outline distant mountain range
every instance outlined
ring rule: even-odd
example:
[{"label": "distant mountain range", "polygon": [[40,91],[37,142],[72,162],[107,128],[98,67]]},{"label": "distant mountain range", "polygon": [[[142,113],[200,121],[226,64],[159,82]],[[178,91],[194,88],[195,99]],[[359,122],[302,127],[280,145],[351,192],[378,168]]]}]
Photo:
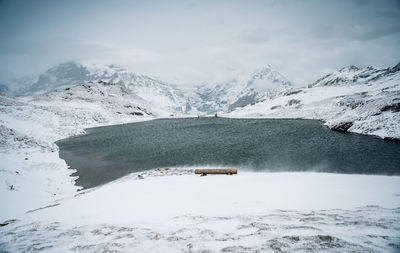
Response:
[{"label": "distant mountain range", "polygon": [[204,86],[197,86],[194,91],[190,92],[185,91],[170,83],[165,82],[143,75],[130,72],[116,65],[85,65],[75,62],[66,62],[51,68],[37,78],[27,78],[15,80],[11,85],[0,85],[0,93],[10,96],[36,95],[54,91],[58,91],[88,82],[99,82],[101,81],[122,86],[130,90],[136,95],[154,105],[171,111],[177,113],[207,114],[217,112],[226,112],[231,111],[238,107],[256,103],[276,93],[277,90],[284,89],[293,85],[291,82],[278,72],[272,69],[269,65],[256,71],[250,75],[237,77],[229,81],[211,88]]},{"label": "distant mountain range", "polygon": [[350,65],[323,77],[306,87],[296,89],[289,80],[268,65],[248,75],[237,76],[229,81],[213,86],[200,85],[190,89],[183,89],[175,85],[146,76],[133,73],[114,65],[103,66],[97,65],[84,65],[74,62],[68,62],[55,66],[36,78],[28,77],[8,85],[0,84],[0,92],[9,96],[21,96],[16,98],[1,97],[4,102],[4,111],[11,100],[17,103],[26,103],[27,108],[44,108],[54,114],[59,115],[69,114],[65,119],[82,122],[78,124],[88,126],[113,122],[128,122],[142,116],[156,117],[207,115],[217,113],[226,117],[277,118],[298,118],[322,120],[329,128],[341,131],[347,131],[389,138],[400,139],[400,64],[384,69],[377,69],[372,67],[360,68]]},{"label": "distant mountain range", "polygon": [[[234,117],[299,118],[322,119],[330,128],[344,131],[350,131],[381,136],[399,138],[400,132],[400,63],[395,66],[383,69],[378,69],[371,67],[361,68],[354,66],[345,67],[321,78],[304,88],[295,88],[289,80],[268,65],[255,71],[251,74],[238,76],[215,86],[200,85],[190,89],[183,89],[173,84],[165,82],[143,75],[133,73],[115,65],[85,65],[75,62],[67,62],[49,69],[38,77],[26,77],[8,85],[0,84],[0,92],[9,96],[29,96],[36,104],[44,100],[48,104],[53,99],[62,103],[68,103],[68,107],[74,108],[74,101],[90,101],[94,104],[108,103],[109,106],[102,105],[109,114],[105,117],[112,119],[112,114],[117,113],[121,116],[138,115],[151,115],[155,117],[175,115],[208,115],[216,113]],[[130,98],[135,105],[128,103]],[[96,96],[91,98],[94,91]]]}]

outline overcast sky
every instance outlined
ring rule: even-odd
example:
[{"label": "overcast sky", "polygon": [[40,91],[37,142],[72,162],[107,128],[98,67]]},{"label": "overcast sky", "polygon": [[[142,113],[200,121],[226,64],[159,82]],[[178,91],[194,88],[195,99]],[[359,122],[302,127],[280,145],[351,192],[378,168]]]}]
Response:
[{"label": "overcast sky", "polygon": [[245,1],[108,1],[96,0],[62,1],[0,0],[0,80],[14,76],[43,71],[58,63],[71,60],[87,63],[118,64],[134,72],[146,74],[166,80],[183,83],[220,82],[240,72],[249,72],[268,64],[294,82],[300,84],[310,83],[322,75],[347,65],[387,67],[400,62],[400,2],[388,0],[347,0]]}]

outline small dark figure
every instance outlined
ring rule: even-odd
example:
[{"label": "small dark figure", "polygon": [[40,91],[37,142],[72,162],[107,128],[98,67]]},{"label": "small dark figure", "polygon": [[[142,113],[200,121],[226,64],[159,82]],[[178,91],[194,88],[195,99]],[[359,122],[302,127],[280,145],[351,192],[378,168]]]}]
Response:
[{"label": "small dark figure", "polygon": [[218,116],[216,112],[215,114],[215,118],[219,117]]}]

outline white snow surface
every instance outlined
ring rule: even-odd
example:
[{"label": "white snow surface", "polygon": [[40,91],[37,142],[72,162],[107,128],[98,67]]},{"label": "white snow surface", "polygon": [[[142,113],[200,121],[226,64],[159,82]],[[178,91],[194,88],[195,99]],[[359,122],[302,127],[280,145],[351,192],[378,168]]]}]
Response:
[{"label": "white snow surface", "polygon": [[398,250],[400,239],[400,177],[331,174],[323,173],[266,173],[246,172],[231,176],[219,175],[202,177],[193,174],[193,168],[171,168],[133,174],[108,184],[82,192],[74,197],[55,202],[44,208],[32,211],[22,216],[21,220],[10,224],[0,230],[0,249],[12,251],[33,251],[56,252],[72,251],[93,252],[103,251],[132,252],[344,252],[386,252]]}]

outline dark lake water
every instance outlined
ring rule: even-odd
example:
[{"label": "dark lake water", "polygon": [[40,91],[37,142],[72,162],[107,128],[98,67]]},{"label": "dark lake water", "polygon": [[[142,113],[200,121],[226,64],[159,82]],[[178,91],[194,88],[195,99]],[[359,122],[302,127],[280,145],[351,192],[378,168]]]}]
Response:
[{"label": "dark lake water", "polygon": [[336,132],[326,128],[319,121],[309,120],[265,119],[187,118],[183,119],[164,119],[128,124],[87,129],[87,135],[61,140],[56,143],[60,148],[60,155],[73,169],[77,169],[78,180],[76,184],[88,188],[114,180],[130,173],[157,168],[180,166],[196,166],[201,165],[234,167],[244,170],[267,171],[312,171],[342,173],[400,175],[400,143],[385,141],[368,136],[356,134]]}]

